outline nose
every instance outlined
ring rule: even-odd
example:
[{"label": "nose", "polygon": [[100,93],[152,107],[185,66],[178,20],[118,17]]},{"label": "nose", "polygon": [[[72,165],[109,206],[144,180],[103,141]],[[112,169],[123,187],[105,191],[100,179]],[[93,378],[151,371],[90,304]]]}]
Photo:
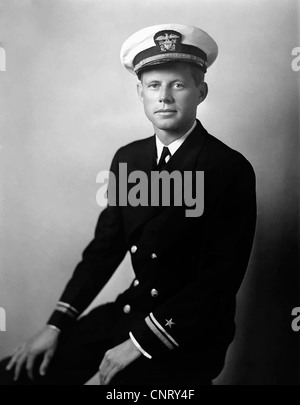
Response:
[{"label": "nose", "polygon": [[174,101],[173,98],[171,91],[167,86],[162,86],[160,90],[159,98],[159,102],[168,104],[173,102]]}]

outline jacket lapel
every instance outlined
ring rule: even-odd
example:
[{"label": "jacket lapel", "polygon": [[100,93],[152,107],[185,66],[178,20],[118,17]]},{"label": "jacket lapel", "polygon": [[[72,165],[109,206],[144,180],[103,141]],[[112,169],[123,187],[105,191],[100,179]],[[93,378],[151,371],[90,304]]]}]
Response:
[{"label": "jacket lapel", "polygon": [[[185,171],[193,171],[195,168],[196,161],[205,140],[206,131],[197,119],[197,124],[194,130],[167,163],[164,169],[170,173],[176,170],[182,173]],[[133,207],[129,205],[123,208],[126,232],[128,237],[138,228],[150,219],[157,215],[164,210],[168,208],[168,206],[141,206]],[[156,170],[156,149],[155,136],[147,139],[148,144],[143,146],[137,159],[132,159],[132,164],[128,162],[129,171],[134,170],[140,170],[146,173],[149,185],[149,193],[150,189],[151,171]],[[171,205],[173,200],[171,197]]]}]

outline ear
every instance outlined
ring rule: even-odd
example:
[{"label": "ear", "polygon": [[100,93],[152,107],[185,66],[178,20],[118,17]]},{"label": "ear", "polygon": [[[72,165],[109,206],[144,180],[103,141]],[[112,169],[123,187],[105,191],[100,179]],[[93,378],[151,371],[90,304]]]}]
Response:
[{"label": "ear", "polygon": [[198,90],[198,105],[204,101],[207,96],[208,92],[208,86],[206,82],[203,82],[199,85]]},{"label": "ear", "polygon": [[139,81],[137,84],[137,91],[140,101],[143,102],[143,92],[142,83]]}]

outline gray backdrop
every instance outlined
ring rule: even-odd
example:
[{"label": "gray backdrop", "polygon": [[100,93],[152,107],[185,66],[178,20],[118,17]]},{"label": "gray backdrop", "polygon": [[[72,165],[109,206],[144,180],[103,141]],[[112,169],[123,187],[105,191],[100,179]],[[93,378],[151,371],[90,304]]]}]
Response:
[{"label": "gray backdrop", "polygon": [[[291,331],[291,309],[300,305],[298,275],[298,143],[299,115],[298,90],[300,73],[292,70],[292,49],[300,45],[300,39],[297,35],[297,0],[291,0],[125,0],[0,0],[0,44],[6,51],[6,72],[0,72],[0,203],[0,304],[7,312],[7,332],[0,332],[0,356],[7,354],[19,343],[33,334],[47,319],[81,255],[83,249],[92,237],[100,209],[96,203],[96,175],[101,170],[108,169],[113,155],[117,148],[135,139],[150,136],[153,132],[136,94],[136,80],[119,63],[119,50],[124,40],[135,31],[148,25],[169,22],[196,25],[207,31],[219,44],[219,57],[207,74],[210,95],[199,108],[198,117],[209,132],[244,154],[253,165],[257,175],[258,221],[255,243],[247,275],[238,296],[237,335],[228,353],[226,367],[215,383],[220,384],[298,384],[299,333]],[[113,297],[131,281],[132,271],[127,257],[104,292],[96,299],[97,304]]]}]

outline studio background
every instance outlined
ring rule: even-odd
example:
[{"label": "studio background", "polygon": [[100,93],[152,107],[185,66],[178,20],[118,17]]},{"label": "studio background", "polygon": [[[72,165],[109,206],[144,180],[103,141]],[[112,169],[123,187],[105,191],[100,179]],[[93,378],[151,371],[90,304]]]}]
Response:
[{"label": "studio background", "polygon": [[[299,187],[298,164],[299,104],[298,93],[300,72],[292,71],[292,49],[300,45],[297,23],[299,16],[297,0],[125,0],[0,0],[0,45],[6,50],[6,72],[0,72],[0,304],[7,312],[7,332],[0,332],[0,357],[6,355],[17,345],[34,334],[48,318],[81,256],[81,252],[91,239],[100,210],[96,202],[98,171],[107,170],[117,148],[136,139],[153,135],[152,126],[146,119],[136,93],[136,79],[121,66],[119,58],[120,47],[128,36],[145,26],[168,22],[196,25],[208,32],[219,44],[219,57],[206,76],[209,89],[208,99],[198,108],[198,117],[209,132],[243,154],[252,164],[257,175],[258,221],[254,247],[246,276],[238,295],[237,331],[234,343],[230,346],[225,367],[215,384],[298,384],[299,335],[291,330],[291,309],[300,305],[298,268],[298,195]],[[128,255],[108,286],[97,299],[96,304],[112,299],[129,284],[133,276]]]}]

